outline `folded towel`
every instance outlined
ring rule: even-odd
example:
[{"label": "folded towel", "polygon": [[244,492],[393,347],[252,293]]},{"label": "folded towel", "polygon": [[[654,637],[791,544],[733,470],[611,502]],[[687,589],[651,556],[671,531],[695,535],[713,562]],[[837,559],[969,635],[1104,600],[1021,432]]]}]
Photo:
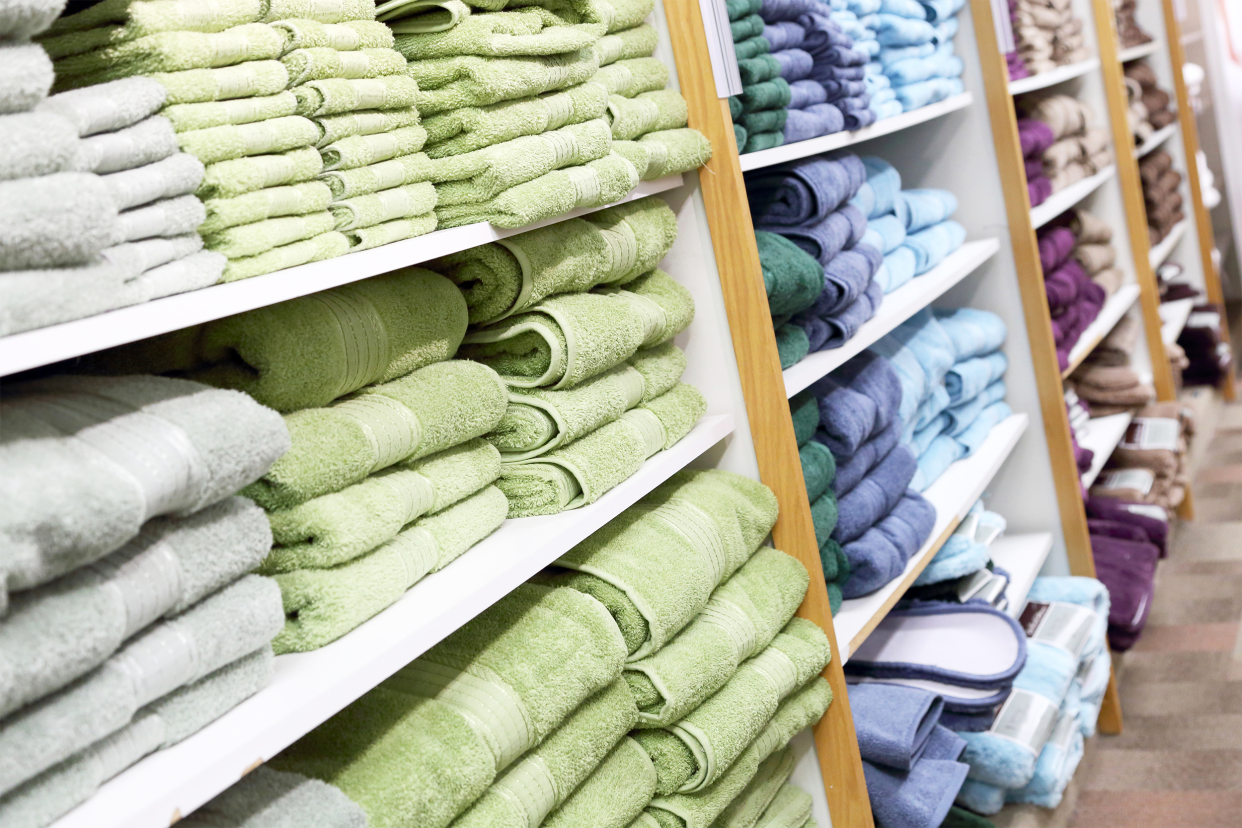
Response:
[{"label": "folded towel", "polygon": [[[202,199],[221,198],[231,198],[267,188],[310,181],[324,169],[324,159],[316,149],[309,146],[277,154],[263,155],[233,159],[211,164],[202,175],[202,182],[196,192]],[[172,158],[188,157],[196,161],[192,156],[184,154]],[[169,159],[159,163],[166,164],[174,159]],[[113,175],[128,175],[132,173]]]},{"label": "folded towel", "polygon": [[77,31],[115,24],[127,24],[142,34],[183,29],[213,31],[252,21],[270,22],[290,18],[309,18],[327,23],[358,18],[372,19],[374,15],[367,3],[356,0],[320,6],[300,0],[276,0],[263,4],[248,0],[230,0],[210,6],[213,16],[203,12],[204,3],[194,2],[152,8],[127,0],[112,0],[60,18],[52,27],[51,32]]},{"label": "folded towel", "polygon": [[343,255],[351,250],[351,241],[344,234],[334,231],[329,231],[305,240],[279,246],[258,255],[229,260],[220,281],[224,282],[237,281],[316,261],[320,261]]},{"label": "folded towel", "polygon": [[204,223],[206,210],[202,202],[194,195],[183,195],[157,201],[144,206],[121,212],[118,216],[118,242],[137,241],[154,237],[174,237],[192,233]]},{"label": "folded towel", "polygon": [[279,828],[289,822],[300,823],[312,822],[321,828],[366,828],[367,821],[365,812],[339,789],[326,783],[299,775],[277,771],[265,765],[261,765],[243,777],[232,786],[181,820],[187,828]]},{"label": "folded towel", "polygon": [[1064,791],[1075,772],[1084,754],[1084,736],[1080,730],[1077,716],[1063,714],[1059,716],[1051,734],[1039,755],[1031,781],[1018,790],[1007,791],[1005,797],[1007,801],[1030,803],[1047,808],[1055,808],[1060,802]]},{"label": "folded towel", "polygon": [[1007,333],[1006,326],[999,316],[990,312],[972,308],[941,309],[935,307],[933,314],[953,344],[955,356],[958,361],[980,356],[999,349],[1004,343]]},{"label": "folded towel", "polygon": [[784,143],[793,143],[845,130],[845,118],[837,107],[827,103],[817,103],[802,109],[793,109],[789,110],[783,133]]},{"label": "folded towel", "polygon": [[786,323],[777,327],[775,331],[778,353],[782,369],[787,369],[806,357],[810,350],[810,343],[807,335],[803,328],[791,323]]},{"label": "folded towel", "polygon": [[63,10],[63,4],[38,2],[34,0],[17,0],[6,4],[0,14],[0,36],[13,40],[26,40],[46,30]]},{"label": "folded towel", "polygon": [[423,182],[386,189],[376,193],[357,196],[333,202],[329,208],[337,230],[354,230],[370,227],[397,219],[406,219],[429,214],[436,205],[436,190],[429,182]]},{"label": "folded towel", "polygon": [[860,327],[874,316],[883,300],[884,289],[882,285],[873,279],[864,292],[847,306],[831,315],[818,319],[823,327],[822,342],[819,335],[811,344],[822,350],[841,347],[846,342],[853,337]]},{"label": "folded towel", "polygon": [[619,95],[629,98],[645,92],[657,91],[667,87],[670,76],[668,67],[658,59],[651,57],[644,57],[618,61],[611,65],[600,68],[590,79],[592,83],[596,83],[604,85],[609,95]]},{"label": "folded towel", "polygon": [[219,32],[168,31],[144,36],[130,41],[59,59],[56,66],[58,87],[69,88],[138,75],[228,66],[245,62],[278,58],[282,54],[283,39],[279,31],[263,23],[248,23]]},{"label": "folded towel", "polygon": [[817,441],[810,441],[799,448],[799,456],[808,498],[813,502],[825,493],[832,484],[836,470],[835,458],[825,446]]},{"label": "folded towel", "polygon": [[839,458],[853,455],[866,440],[886,428],[897,417],[898,407],[903,403],[900,381],[887,360],[870,351],[865,351],[844,364],[830,375],[816,382],[810,389],[818,401],[822,430],[818,438]]},{"label": "folded towel", "polygon": [[794,314],[811,306],[824,288],[823,268],[818,262],[797,245],[780,235],[764,231],[755,231],[755,237],[759,252],[765,287],[769,301],[769,311],[774,315]]},{"label": "folded towel", "polygon": [[[401,378],[365,388],[329,407],[304,409],[284,416],[292,441],[292,448],[257,482],[246,488],[245,494],[267,509],[288,508],[318,496],[339,490],[399,461],[422,458],[486,433],[498,423],[505,409],[507,394],[499,377],[488,367],[463,359],[431,364]],[[385,434],[385,443],[372,442],[375,431]]]},{"label": "folded towel", "polygon": [[[340,51],[355,51],[368,48],[392,48],[394,44],[394,34],[386,24],[373,20],[348,20],[338,23],[325,23],[311,18],[317,16],[309,13],[310,6],[305,6],[303,13],[285,14],[270,24],[284,39],[281,54],[286,55],[297,49],[321,47],[331,48]],[[339,8],[344,11],[346,6],[335,6],[327,8]]]},{"label": "folded towel", "polygon": [[[794,768],[795,760],[792,749],[787,747],[778,751],[760,764],[754,776],[742,791],[724,810],[714,823],[722,828],[742,828],[761,824],[764,814],[779,796]],[[796,823],[793,828],[802,828],[802,823]]]},{"label": "folded towel", "polygon": [[[346,138],[364,135],[376,135],[419,126],[420,119],[416,108],[412,106],[398,108],[352,111],[315,117],[314,122],[320,133],[316,145],[320,147],[326,147]],[[412,134],[421,136],[424,132],[416,131]]]},{"label": "folded towel", "polygon": [[51,112],[36,110],[0,116],[0,129],[5,135],[9,145],[0,161],[0,181],[42,176],[74,170],[79,144],[77,131],[71,122]]},{"label": "folded towel", "polygon": [[590,825],[594,828],[626,828],[638,817],[654,795],[656,776],[655,770],[646,752],[631,737],[622,739],[612,751],[561,805],[544,819],[541,828],[576,828],[583,825]]},{"label": "folded towel", "polygon": [[[191,69],[178,72],[154,73],[148,78],[160,85],[166,96],[168,105],[212,102],[275,95],[284,91],[288,83],[288,71],[278,60],[253,61],[237,65],[212,69]],[[73,94],[92,92],[101,87],[88,87],[80,90],[74,90]],[[138,81],[138,77],[112,83],[126,83]]]},{"label": "folded towel", "polygon": [[[198,230],[206,236],[226,229],[287,215],[302,215],[325,211],[334,195],[326,183],[319,181],[311,181],[293,185],[265,188],[230,198],[213,198],[202,203],[207,217],[198,225]],[[127,213],[123,213],[120,218],[124,224]]]},{"label": "folded towel", "polygon": [[803,391],[791,398],[789,403],[796,441],[799,447],[803,446],[814,436],[819,425],[819,413],[818,402],[812,391]]},{"label": "folded towel", "polygon": [[252,224],[229,228],[203,238],[204,245],[209,249],[220,253],[231,259],[241,259],[258,256],[270,250],[312,238],[332,230],[336,222],[331,212],[324,211],[317,213],[268,219]]},{"label": "folded towel", "polygon": [[[498,58],[463,55],[415,60],[409,64],[408,74],[419,86],[414,101],[420,113],[425,116],[463,107],[478,107],[566,88],[591,80],[599,69],[599,56],[592,47],[558,55]],[[630,61],[620,61],[612,67],[622,66]]]},{"label": "folded towel", "polygon": [[682,128],[648,132],[637,141],[613,141],[612,152],[629,160],[635,167],[641,180],[653,180],[696,169],[706,163],[711,157],[711,144],[703,134],[693,129]]},{"label": "folded towel", "polygon": [[912,433],[916,425],[916,413],[919,406],[943,380],[944,375],[956,359],[952,342],[928,309],[923,309],[872,346],[871,350],[887,360],[901,387],[901,397],[897,414],[904,424],[907,434]]},{"label": "folded towel", "polygon": [[277,153],[314,145],[318,138],[318,131],[314,123],[305,117],[291,115],[247,124],[215,126],[204,129],[180,132],[176,137],[182,150],[193,155],[205,164],[245,157]]},{"label": "folded towel", "polygon": [[20,43],[0,45],[0,76],[6,80],[0,90],[0,114],[28,112],[46,98],[51,87],[54,75],[52,63],[44,49],[39,45]]},{"label": "folded towel", "polygon": [[[839,497],[846,495],[882,460],[886,457],[897,444],[901,435],[901,425],[895,420],[863,442],[854,453],[849,455],[833,455],[836,462],[836,472],[831,484],[833,492]],[[827,445],[832,444],[817,438],[817,442]]]},{"label": "folded towel", "polygon": [[308,117],[320,117],[365,110],[405,109],[414,106],[419,90],[416,81],[405,74],[394,74],[377,77],[352,79],[348,78],[334,78],[310,81],[294,87],[293,92],[298,101],[297,114]]},{"label": "folded towel", "polygon": [[917,460],[905,445],[896,445],[862,480],[840,499],[838,504],[839,518],[833,533],[833,539],[844,545],[858,538],[888,515],[903,497],[917,469]]},{"label": "folded towel", "polygon": [[849,699],[861,754],[866,761],[895,769],[908,771],[919,761],[943,710],[943,699],[930,692],[916,688],[880,682],[864,682],[849,686]]},{"label": "folded towel", "polygon": [[178,140],[170,122],[161,116],[152,116],[134,125],[115,132],[100,134],[81,140],[78,145],[78,155],[74,166],[78,169],[103,174],[140,167],[164,159],[178,151]]},{"label": "folded towel", "polygon": [[440,31],[428,31],[408,34],[402,20],[397,20],[389,23],[396,33],[394,48],[410,60],[453,57],[460,55],[476,55],[495,58],[519,56],[551,56],[592,47],[605,32],[605,26],[597,23],[568,24],[552,15],[543,16],[515,11],[501,11],[488,14],[467,16],[453,27]]},{"label": "folded towel", "polygon": [[[327,186],[332,200],[340,201],[428,181],[432,175],[433,163],[424,153],[414,152],[367,164],[372,158],[381,158],[405,149],[406,142],[398,134],[395,146],[390,142],[388,147],[377,145],[387,140],[386,135],[351,136],[329,145],[334,161],[347,157],[348,168],[331,170],[318,176],[321,183]],[[405,133],[405,128],[398,128],[394,133]]]},{"label": "folded towel", "polygon": [[981,394],[983,390],[1003,376],[1007,368],[1008,363],[1004,354],[997,351],[986,356],[976,357],[956,362],[945,375],[944,382],[952,405],[957,405],[970,400]]},{"label": "folded towel", "polygon": [[[326,47],[315,47],[295,50],[284,55],[281,60],[289,72],[291,87],[310,82],[334,79],[359,79],[403,75],[407,67],[405,59],[397,51],[387,48],[366,48],[355,51],[340,51]],[[306,99],[300,98],[299,103]]]},{"label": "folded towel", "polygon": [[935,524],[936,515],[935,508],[913,489],[908,489],[902,498],[884,518],[855,540],[843,545],[842,550],[849,564],[849,577],[841,586],[843,598],[854,598],[871,593],[900,576],[910,559],[928,539]]},{"label": "folded towel", "polygon": [[911,250],[915,257],[915,275],[921,275],[932,269],[951,253],[961,246],[966,236],[965,228],[957,222],[951,220],[939,223],[920,231],[912,233],[904,241],[903,246]]},{"label": "folded towel", "polygon": [[101,178],[118,209],[123,210],[149,203],[161,199],[193,193],[199,188],[206,189],[211,179],[211,171],[204,172],[203,163],[188,153],[180,152],[156,162],[133,169],[112,173]]},{"label": "folded towel", "polygon": [[925,759],[915,764],[911,770],[903,771],[864,761],[863,768],[869,796],[879,824],[911,826],[915,828],[939,828],[966,778],[970,766],[958,761]]},{"label": "folded towel", "polygon": [[820,223],[855,195],[866,179],[866,169],[856,155],[844,155],[835,159],[811,158],[779,166],[747,180],[747,188],[752,206],[752,215],[756,223],[794,227]]},{"label": "folded towel", "polygon": [[607,119],[610,124],[613,138],[617,140],[632,140],[648,132],[681,128],[687,125],[687,106],[680,93],[675,90],[660,90],[640,94],[630,98],[617,95],[608,96]]},{"label": "folded towel", "polygon": [[0,181],[0,271],[61,267],[88,263],[99,251],[113,242],[117,235],[117,203],[106,179],[89,173],[65,172],[34,178]]},{"label": "folded towel", "polygon": [[[619,677],[626,650],[613,622],[597,601],[575,591],[525,583],[269,762],[276,769],[302,773],[333,784],[366,810],[370,825],[416,824],[430,828],[444,828],[487,789],[499,774],[547,736],[584,701]],[[506,699],[503,711],[483,699]]]}]

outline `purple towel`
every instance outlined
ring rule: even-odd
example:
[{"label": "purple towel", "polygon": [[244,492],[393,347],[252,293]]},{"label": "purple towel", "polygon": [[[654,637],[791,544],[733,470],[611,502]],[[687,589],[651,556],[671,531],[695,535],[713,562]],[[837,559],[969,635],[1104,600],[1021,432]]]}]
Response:
[{"label": "purple towel", "polygon": [[776,51],[800,46],[804,41],[807,31],[795,21],[780,21],[770,25],[765,25],[762,36],[768,41],[771,50]]},{"label": "purple towel", "polygon": [[1110,599],[1109,627],[1108,634],[1110,644],[1114,650],[1124,651],[1132,647],[1141,634],[1146,623],[1154,591],[1154,578],[1160,550],[1153,544],[1103,536],[1091,535],[1091,540],[1097,578],[1108,588]]},{"label": "purple towel", "polygon": [[1047,123],[1033,119],[1019,119],[1017,123],[1021,148],[1023,155],[1028,158],[1039,157],[1055,142],[1055,135]]},{"label": "purple towel", "polygon": [[818,103],[802,109],[788,109],[784,129],[784,143],[789,144],[839,132],[845,128],[845,119],[840,110],[828,103]]},{"label": "purple towel", "polygon": [[1074,234],[1068,227],[1059,226],[1048,229],[1041,228],[1038,240],[1038,245],[1041,263],[1044,272],[1048,273],[1056,269],[1066,262],[1072,252],[1076,242]]},{"label": "purple towel", "polygon": [[1028,190],[1031,206],[1034,207],[1044,202],[1052,193],[1052,185],[1050,179],[1043,175],[1028,180]]},{"label": "purple towel", "polygon": [[844,202],[850,200],[866,180],[866,170],[859,158],[853,155],[843,155],[836,158],[812,157],[771,168],[760,174],[747,178],[747,189],[753,218],[756,225],[793,227],[821,222]]},{"label": "purple towel", "polygon": [[1016,52],[1006,53],[1006,57],[1009,79],[1012,81],[1024,78],[1029,77],[1030,73],[1025,63]]},{"label": "purple towel", "polygon": [[828,11],[825,3],[811,13],[798,17],[797,22],[806,32],[802,47],[816,57],[824,50],[836,47],[853,48],[854,41],[846,34],[837,23],[821,12]]},{"label": "purple towel", "polygon": [[1028,179],[1032,179],[1043,175],[1043,161],[1039,158],[1028,158],[1024,160],[1025,169],[1025,173]]},{"label": "purple towel", "polygon": [[805,79],[790,83],[791,97],[789,109],[802,109],[828,101],[828,93],[823,85],[813,80]]},{"label": "purple towel", "polygon": [[866,81],[840,80],[826,80],[820,84],[825,90],[827,100],[834,102],[846,98],[858,98],[866,93]]},{"label": "purple towel", "polygon": [[803,313],[824,318],[830,317],[847,307],[861,296],[871,283],[876,269],[873,259],[868,252],[875,250],[866,245],[857,245],[854,249],[843,250],[824,267],[824,289],[813,305]]},{"label": "purple towel", "polygon": [[[1089,281],[1085,275],[1080,264],[1075,260],[1065,261],[1061,266],[1050,272],[1045,276],[1045,290],[1050,309],[1054,310],[1066,308],[1079,298],[1081,288],[1085,279]],[[1041,260],[1043,251],[1041,245]]]},{"label": "purple towel", "polygon": [[1167,544],[1169,525],[1167,513],[1160,507],[1147,504],[1135,503],[1118,499],[1092,496],[1084,503],[1089,517],[1131,523],[1143,529],[1149,541],[1157,546],[1161,557],[1167,556]]},{"label": "purple towel", "polygon": [[863,66],[838,66],[821,62],[817,59],[811,77],[822,82],[830,80],[850,80],[861,81],[865,80],[865,70]]}]

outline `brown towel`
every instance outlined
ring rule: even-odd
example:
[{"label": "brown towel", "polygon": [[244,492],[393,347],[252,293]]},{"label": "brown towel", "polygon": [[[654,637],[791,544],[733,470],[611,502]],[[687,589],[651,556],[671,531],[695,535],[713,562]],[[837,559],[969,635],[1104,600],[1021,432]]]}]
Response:
[{"label": "brown towel", "polygon": [[1080,244],[1106,243],[1111,241],[1113,233],[1112,227],[1104,220],[1082,209],[1076,209],[1071,220],[1070,227]]},{"label": "brown towel", "polygon": [[1076,390],[1080,397],[1092,404],[1094,414],[1096,409],[1096,403],[1114,406],[1137,406],[1146,404],[1155,398],[1155,391],[1150,385],[1143,383],[1133,369],[1127,366],[1103,366],[1088,362],[1079,367],[1074,373],[1073,378]]},{"label": "brown towel", "polygon": [[1124,281],[1124,277],[1121,271],[1115,268],[1108,268],[1092,276],[1092,280],[1104,290],[1106,296],[1111,296],[1116,292]]},{"label": "brown towel", "polygon": [[1116,258],[1116,252],[1111,244],[1080,244],[1074,248],[1073,254],[1091,276],[1113,266]]}]

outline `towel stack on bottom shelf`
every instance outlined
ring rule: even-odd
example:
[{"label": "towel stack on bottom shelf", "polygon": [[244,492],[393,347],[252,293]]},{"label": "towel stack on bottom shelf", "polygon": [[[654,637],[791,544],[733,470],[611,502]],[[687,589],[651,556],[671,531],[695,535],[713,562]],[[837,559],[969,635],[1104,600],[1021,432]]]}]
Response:
[{"label": "towel stack on bottom shelf", "polygon": [[1112,600],[1109,616],[1109,643],[1114,650],[1125,651],[1135,644],[1145,628],[1154,594],[1154,577],[1159,560],[1168,554],[1169,512],[1161,506],[1127,497],[1126,493],[1117,492],[1114,496],[1091,495],[1085,502],[1091,534],[1092,549],[1098,576],[1108,587]]}]

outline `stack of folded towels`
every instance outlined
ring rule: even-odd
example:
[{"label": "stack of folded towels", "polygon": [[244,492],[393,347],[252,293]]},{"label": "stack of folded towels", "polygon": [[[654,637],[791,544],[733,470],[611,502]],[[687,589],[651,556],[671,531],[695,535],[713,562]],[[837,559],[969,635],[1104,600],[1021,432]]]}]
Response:
[{"label": "stack of folded towels", "polygon": [[147,376],[106,377],[56,376],[8,387],[0,412],[5,425],[0,454],[0,628],[0,824],[43,827],[88,798],[100,785],[145,755],[183,740],[265,686],[272,677],[272,640],[282,624],[281,591],[267,578],[250,574],[270,548],[271,536],[263,511],[236,492],[261,477],[289,447],[289,435],[279,415],[239,392],[214,389],[186,380]]},{"label": "stack of folded towels", "polygon": [[1182,349],[1189,364],[1182,371],[1183,384],[1218,386],[1233,366],[1233,353],[1229,343],[1223,339],[1221,305],[1203,304],[1194,306],[1177,343]]},{"label": "stack of folded towels", "polygon": [[[1007,68],[1008,80],[1014,81],[1029,77],[1031,73],[1023,59],[1022,55],[1018,50],[1019,42],[1015,36],[1014,41],[1015,50],[1005,54]],[[1021,18],[1018,0],[1008,0],[1008,9],[1011,31],[1015,31],[1021,24]]]},{"label": "stack of folded towels", "polygon": [[[822,87],[829,107],[811,106],[805,110],[817,116],[810,123],[829,132],[840,122],[846,130],[856,130],[870,125],[884,112],[886,117],[899,113],[894,107],[895,97],[891,90],[885,91],[878,85],[867,81],[866,64],[879,53],[879,44],[872,29],[863,22],[875,16],[863,10],[865,6],[874,8],[875,2],[856,4],[852,10],[839,0],[831,3],[811,4],[807,13],[797,19],[807,32],[803,47],[813,58],[811,78]],[[840,113],[840,120],[833,116],[833,109]],[[817,95],[812,100],[813,105],[821,100]]]},{"label": "stack of folded towels", "polygon": [[880,48],[876,61],[867,66],[870,76],[884,76],[902,110],[907,112],[963,93],[965,89],[960,77],[964,69],[963,60],[954,54],[953,40],[959,27],[957,15],[964,6],[964,0],[882,0],[874,25]]},{"label": "stack of folded towels", "polygon": [[1116,265],[1116,251],[1112,244],[1113,229],[1107,222],[1080,208],[1076,209],[1054,222],[1070,227],[1075,239],[1072,256],[1077,260],[1091,280],[1103,290],[1106,297],[1115,293],[1124,281],[1124,274]]},{"label": "stack of folded towels", "polygon": [[681,828],[737,819],[748,825],[812,826],[808,800],[785,785],[794,765],[789,738],[824,715],[832,695],[820,672],[831,658],[827,640],[816,624],[792,617],[807,591],[808,576],[803,565],[780,551],[758,546],[776,520],[777,504],[769,489],[738,474],[682,471],[556,562],[556,567],[510,594],[186,820],[192,826],[217,824],[247,806],[292,819],[319,802],[314,824],[324,826],[415,824],[425,828],[523,826],[530,828],[625,828],[633,822]]},{"label": "stack of folded towels", "polygon": [[[1026,76],[1050,71],[1058,66],[1082,61],[1090,57],[1086,46],[1082,20],[1073,14],[1071,0],[1016,0],[1016,13],[1012,16],[1014,37],[1018,54],[1025,65]],[[1015,78],[1011,70],[1010,78]]]},{"label": "stack of folded towels", "polygon": [[[1056,192],[1080,180],[1100,172],[1113,163],[1107,130],[1094,125],[1096,115],[1087,104],[1069,95],[1056,94],[1040,97],[1024,97],[1021,102],[1022,117],[1042,122],[1050,128],[1054,143],[1044,148],[1040,157],[1043,167],[1043,174],[1051,182],[1051,192]],[[1024,151],[1024,157],[1032,157]]]},{"label": "stack of folded towels", "polygon": [[1090,406],[1090,412],[1093,417],[1105,416],[1121,413],[1146,404],[1155,399],[1155,392],[1150,383],[1144,381],[1132,367],[1132,356],[1138,344],[1140,329],[1138,320],[1131,314],[1126,314],[1084,359],[1071,375],[1070,380],[1078,396]]},{"label": "stack of folded towels", "polygon": [[1189,408],[1175,401],[1151,403],[1138,411],[1122,440],[1109,458],[1102,472],[1091,489],[1091,495],[1157,505],[1167,510],[1181,505],[1189,481],[1186,466],[1187,441],[1193,430],[1193,419]]},{"label": "stack of folded towels", "polygon": [[1092,550],[1098,577],[1107,585],[1113,602],[1109,617],[1109,643],[1114,650],[1125,651],[1134,645],[1144,629],[1154,595],[1154,579],[1159,559],[1166,557],[1169,531],[1169,513],[1164,507],[1131,499],[1092,495],[1085,502],[1091,536]]},{"label": "stack of folded towels", "polygon": [[1020,146],[1023,155],[1029,200],[1032,207],[1042,204],[1052,193],[1052,183],[1044,171],[1043,154],[1057,139],[1050,126],[1042,121],[1029,118],[1019,118],[1017,122]]},{"label": "stack of folded towels", "polygon": [[1088,472],[1092,466],[1095,458],[1095,452],[1081,445],[1089,433],[1091,414],[1090,406],[1078,396],[1071,383],[1070,384],[1064,387],[1064,399],[1066,404],[1067,416],[1071,431],[1071,440],[1075,455],[1075,460],[1080,478]]},{"label": "stack of folded towels", "polygon": [[1097,318],[1108,296],[1118,288],[1123,277],[1119,270],[1112,267],[1115,261],[1115,250],[1111,244],[1111,229],[1105,222],[1082,210],[1067,213],[1040,229],[1037,236],[1046,296],[1050,312],[1059,368],[1063,371],[1069,366],[1071,353],[1088,326]]},{"label": "stack of folded towels", "polygon": [[1137,0],[1113,0],[1116,26],[1121,49],[1125,49],[1151,42],[1154,38],[1139,26],[1136,17]]},{"label": "stack of folded towels", "polygon": [[781,75],[782,61],[769,53],[780,52],[789,66],[788,71],[797,72],[796,61],[805,65],[805,52],[793,49],[805,39],[805,30],[792,21],[784,21],[768,28],[759,13],[763,5],[762,0],[727,0],[726,4],[739,72],[743,82],[742,93],[728,98],[737,149],[740,153],[770,148],[784,143],[784,131],[793,88]]},{"label": "stack of folded towels", "polygon": [[1001,610],[1008,609],[1007,589],[1010,579],[1009,573],[992,563],[989,546],[1005,532],[1006,522],[1002,515],[984,510],[982,501],[978,501],[961,521],[953,533],[932,558],[903,597],[902,602],[935,600],[952,603],[982,602]]},{"label": "stack of folded towels", "polygon": [[706,403],[697,388],[679,381],[687,363],[684,354],[670,341],[694,319],[694,300],[688,291],[657,266],[676,239],[676,217],[667,204],[653,197],[600,211],[432,261],[428,267],[446,275],[462,292],[471,324],[458,355],[496,370],[505,384],[510,405],[485,439],[500,452],[502,464],[497,485],[509,498],[509,517],[550,514],[590,504],[638,470],[647,458],[673,445],[690,431],[705,411]]},{"label": "stack of folded towels", "polygon": [[1156,131],[1173,123],[1177,118],[1176,112],[1171,109],[1171,97],[1168,92],[1158,87],[1155,72],[1144,61],[1127,64],[1124,74],[1129,104],[1127,112],[1127,120],[1134,135],[1136,144],[1140,144]]},{"label": "stack of folded towels", "polygon": [[1139,160],[1139,169],[1143,190],[1150,241],[1154,245],[1162,241],[1177,224],[1185,219],[1183,209],[1183,197],[1180,191],[1182,176],[1174,169],[1172,156],[1166,150],[1158,150]]},{"label": "stack of folded towels", "polygon": [[[832,613],[837,613],[843,599],[842,586],[850,577],[850,566],[841,544],[832,537],[838,514],[838,502],[837,493],[833,486],[837,476],[836,458],[825,442],[815,438],[819,431],[820,413],[818,400],[809,391],[798,395],[790,401],[792,421],[799,450],[799,458],[809,503]],[[844,475],[856,474],[850,469],[844,469]]]}]

